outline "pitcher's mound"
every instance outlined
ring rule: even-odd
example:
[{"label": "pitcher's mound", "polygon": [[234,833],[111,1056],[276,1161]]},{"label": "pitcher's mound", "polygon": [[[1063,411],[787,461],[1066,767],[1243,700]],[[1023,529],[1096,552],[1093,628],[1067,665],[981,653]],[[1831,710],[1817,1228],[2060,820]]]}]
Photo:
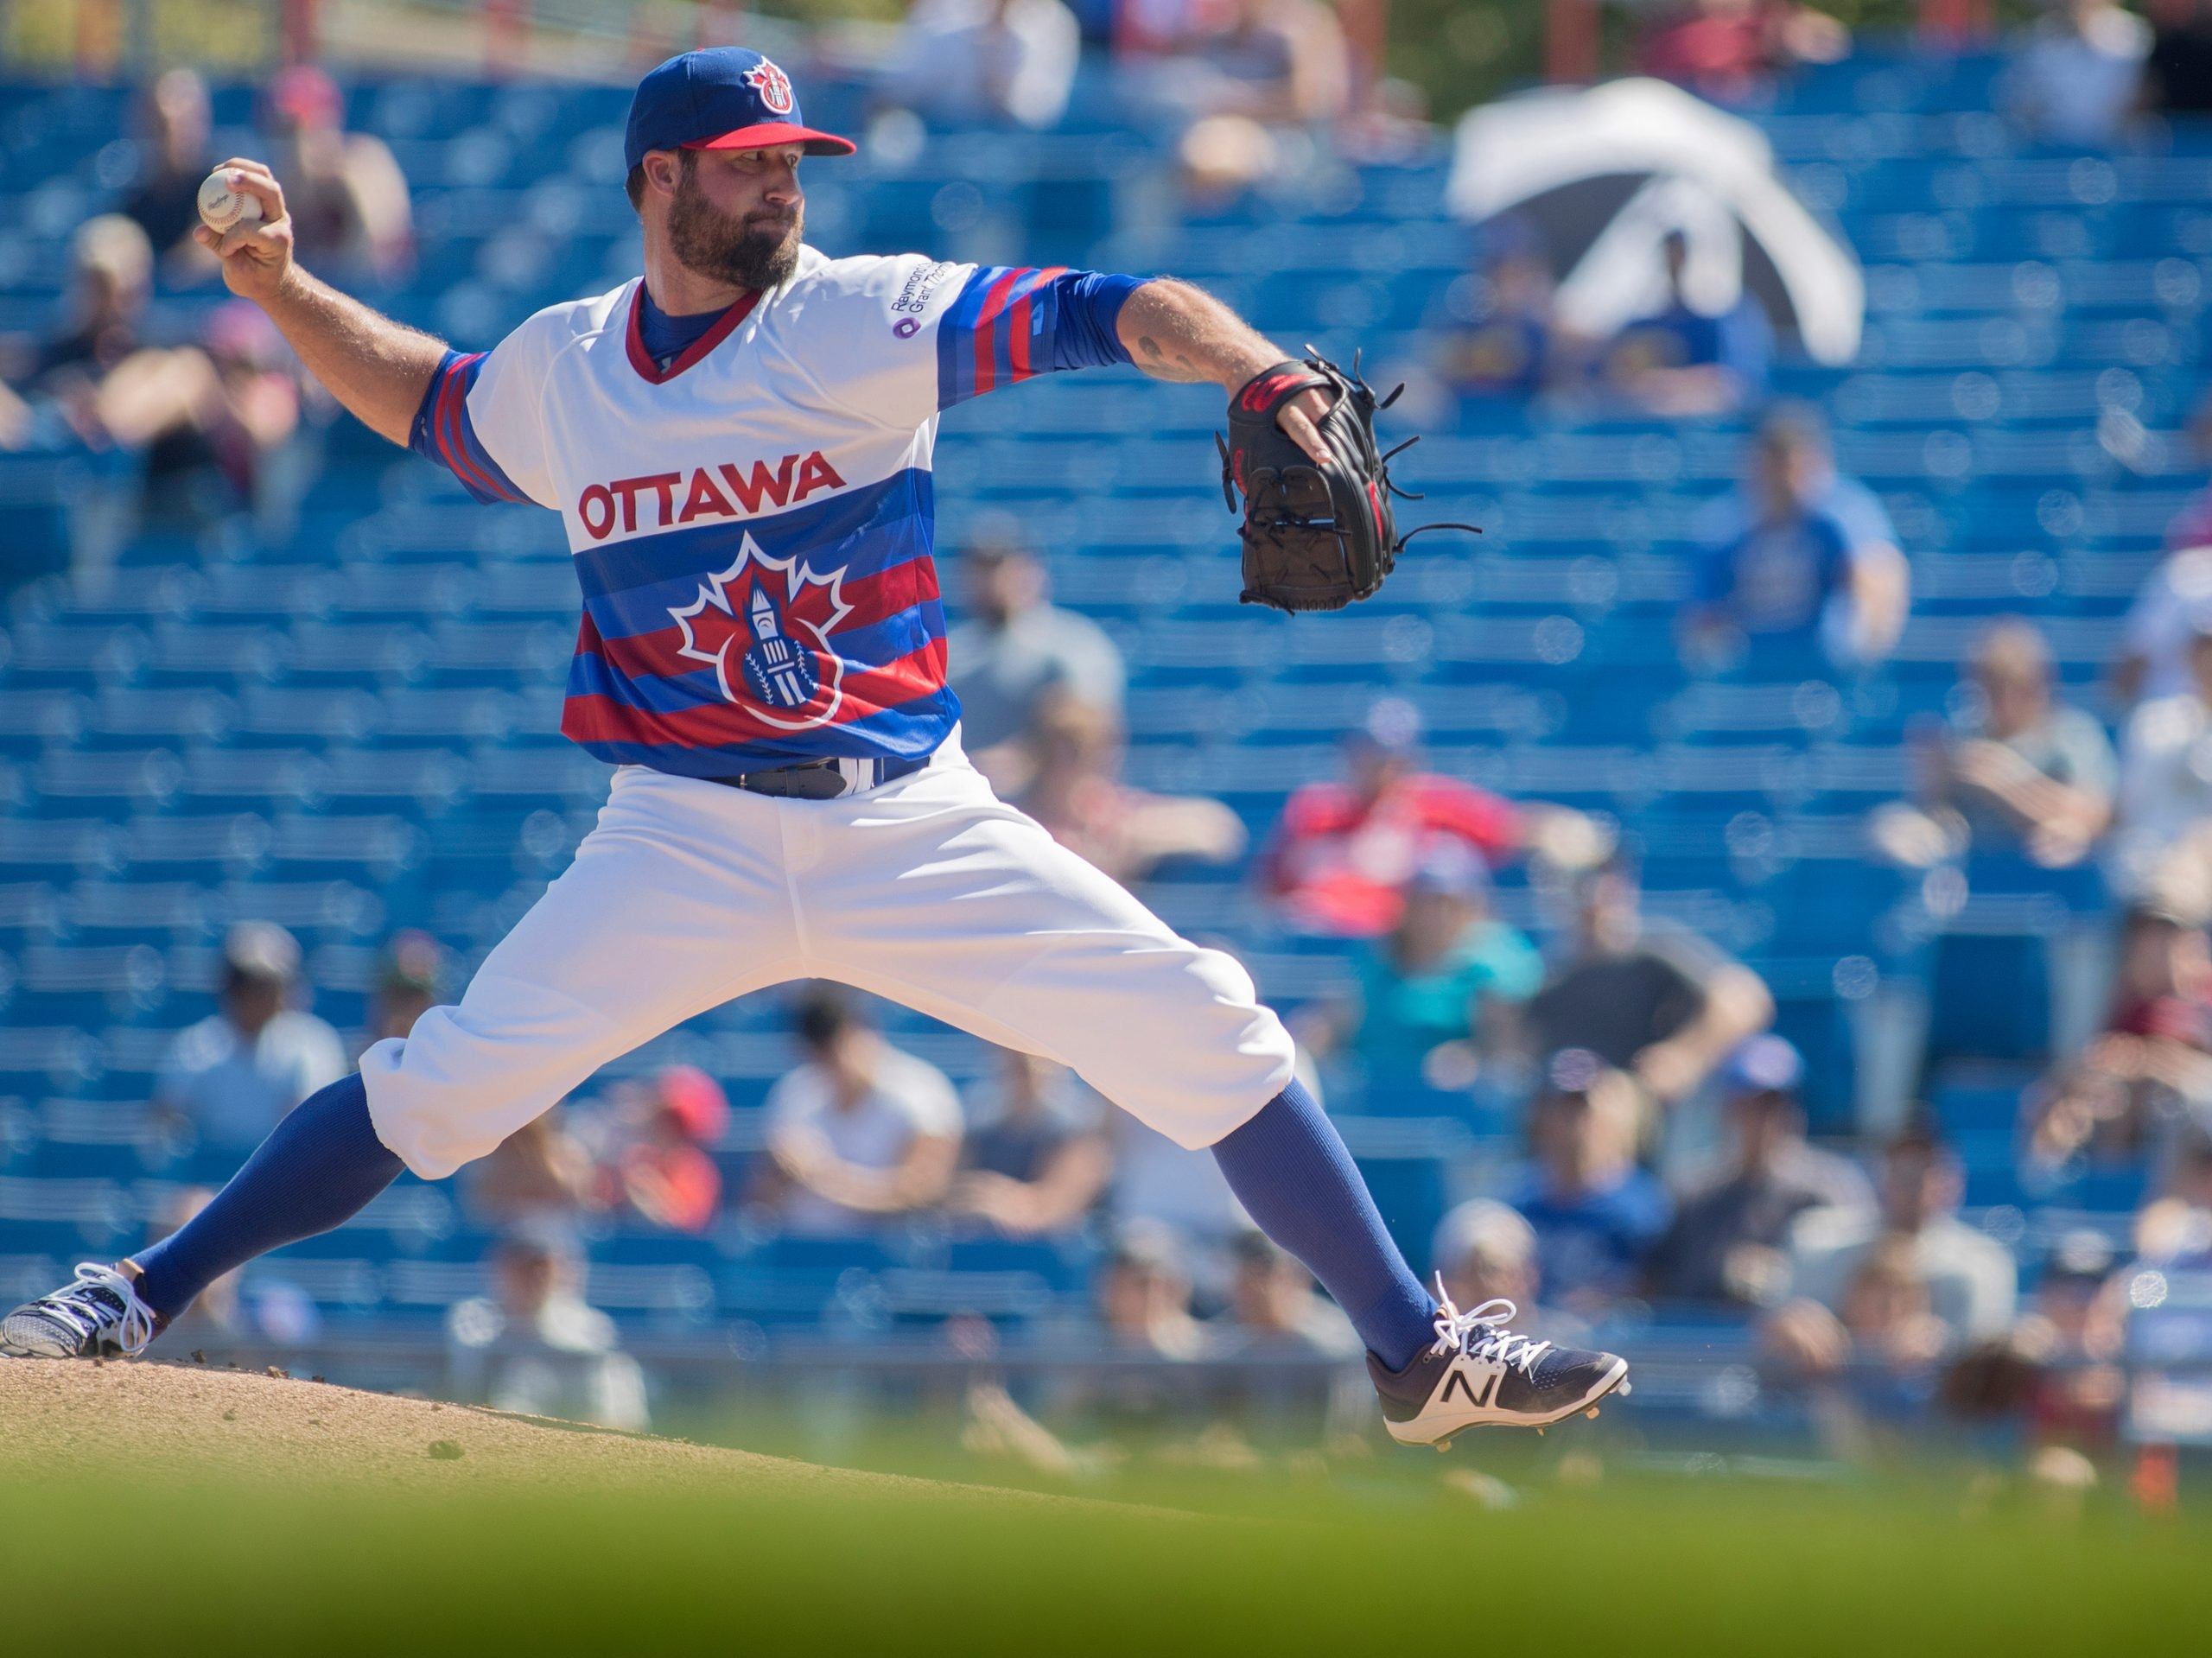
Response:
[{"label": "pitcher's mound", "polygon": [[[310,1381],[159,1362],[88,1363],[0,1359],[0,1482],[12,1465],[51,1477],[121,1463],[139,1471],[188,1475],[198,1469],[245,1477],[368,1479],[380,1483],[556,1484],[566,1491],[638,1484],[705,1493],[803,1486],[814,1490],[945,1493],[969,1489],[823,1468],[777,1458],[355,1390]],[[991,1491],[992,1498],[1020,1500],[1014,1493]]]}]

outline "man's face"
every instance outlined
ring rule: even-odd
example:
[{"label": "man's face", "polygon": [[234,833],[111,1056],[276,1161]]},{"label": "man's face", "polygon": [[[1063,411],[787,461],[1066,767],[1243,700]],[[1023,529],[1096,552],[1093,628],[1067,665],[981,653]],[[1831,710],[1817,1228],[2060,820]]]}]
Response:
[{"label": "man's face", "polygon": [[1991,735],[2002,740],[2037,726],[2049,707],[2049,685],[2044,678],[2014,666],[1989,664],[1977,670],[1975,677],[1986,709],[1986,724]]},{"label": "man's face", "polygon": [[1513,1300],[1524,1312],[1535,1303],[1537,1280],[1533,1263],[1526,1260],[1503,1258],[1482,1249],[1471,1250],[1454,1267],[1445,1270],[1446,1287],[1458,1306],[1468,1310],[1496,1297]]},{"label": "man's face", "polygon": [[286,986],[280,981],[257,975],[241,975],[233,979],[226,988],[223,999],[225,1012],[233,1025],[248,1036],[257,1035],[283,1008]]},{"label": "man's face", "polygon": [[993,626],[1001,626],[1039,604],[1044,593],[1043,572],[1033,560],[1017,553],[993,550],[975,558],[969,565],[976,605],[980,613]]},{"label": "man's face", "polygon": [[1885,1219],[1892,1230],[1916,1233],[1952,1205],[1957,1196],[1957,1175],[1946,1160],[1922,1150],[1893,1153],[1883,1165],[1879,1194]]},{"label": "man's face", "polygon": [[2199,633],[2192,640],[2189,653],[2190,669],[2201,699],[2212,703],[2212,633]]},{"label": "man's face", "polygon": [[1821,459],[1808,446],[1792,442],[1761,441],[1755,449],[1753,480],[1759,504],[1769,519],[1791,517],[1815,494]]},{"label": "man's face", "polygon": [[791,145],[757,150],[689,150],[650,153],[645,161],[649,183],[674,190],[666,214],[672,250],[680,264],[701,276],[751,289],[766,289],[788,278],[795,266],[804,232],[804,195],[797,175],[803,149]]},{"label": "man's face", "polygon": [[1618,873],[1605,873],[1590,879],[1584,887],[1578,918],[1586,947],[1601,953],[1624,950],[1635,943],[1639,931],[1638,892],[1635,883]]},{"label": "man's face", "polygon": [[1797,1136],[1797,1110],[1793,1102],[1785,1095],[1769,1092],[1737,1096],[1729,1102],[1729,1111],[1734,1128],[1742,1166],[1747,1170],[1765,1168]]},{"label": "man's face", "polygon": [[532,1317],[543,1308],[556,1286],[560,1274],[552,1256],[533,1251],[506,1252],[498,1258],[495,1276],[496,1294],[504,1310],[515,1318]]}]

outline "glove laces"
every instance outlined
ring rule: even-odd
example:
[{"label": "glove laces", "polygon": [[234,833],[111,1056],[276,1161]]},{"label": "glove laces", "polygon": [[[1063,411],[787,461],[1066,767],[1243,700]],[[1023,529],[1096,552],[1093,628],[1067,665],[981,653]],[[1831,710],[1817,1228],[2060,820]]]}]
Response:
[{"label": "glove laces", "polygon": [[95,1339],[111,1327],[115,1342],[124,1357],[138,1357],[157,1333],[156,1314],[138,1298],[133,1280],[113,1267],[82,1261],[75,1266],[76,1280],[72,1285],[41,1300],[37,1305],[49,1314],[67,1323],[85,1337]]},{"label": "glove laces", "polygon": [[1439,1356],[1457,1351],[1472,1358],[1518,1369],[1533,1382],[1535,1362],[1553,1346],[1549,1341],[1535,1341],[1503,1327],[1518,1314],[1516,1304],[1508,1298],[1491,1298],[1463,1314],[1446,1291],[1440,1272],[1436,1282],[1440,1305],[1433,1323],[1436,1337],[1431,1350]]}]

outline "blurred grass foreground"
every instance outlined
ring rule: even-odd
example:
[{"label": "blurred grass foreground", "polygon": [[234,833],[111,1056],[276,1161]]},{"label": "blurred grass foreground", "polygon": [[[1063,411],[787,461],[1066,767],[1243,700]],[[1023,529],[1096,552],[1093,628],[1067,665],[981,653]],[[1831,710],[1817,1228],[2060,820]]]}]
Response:
[{"label": "blurred grass foreground", "polygon": [[1594,1485],[1485,1486],[1509,1508],[1469,1500],[1470,1480],[1354,1489],[1158,1480],[1125,1494],[1236,1505],[1206,1515],[922,1484],[658,1495],[641,1490],[471,1490],[459,1459],[453,1490],[264,1485],[251,1473],[188,1489],[158,1473],[92,1482],[10,1478],[0,1489],[0,1586],[16,1605],[53,1596],[96,1560],[128,1578],[129,1624],[161,1652],[711,1652],[1363,1651],[1379,1642],[1562,1649],[1860,1652],[2120,1651],[2212,1610],[2201,1522],[2148,1520],[2114,1503],[2075,1508],[2020,1489],[1930,1474],[1918,1483],[1815,1487],[1754,1479],[1615,1477]]}]

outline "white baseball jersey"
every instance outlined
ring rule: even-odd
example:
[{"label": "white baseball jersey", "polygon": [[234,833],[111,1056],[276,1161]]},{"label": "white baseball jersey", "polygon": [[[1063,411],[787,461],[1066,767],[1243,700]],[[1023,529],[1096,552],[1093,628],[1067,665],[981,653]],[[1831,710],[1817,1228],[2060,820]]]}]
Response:
[{"label": "white baseball jersey", "polygon": [[[1293,1044],[1234,958],[1180,938],[1128,892],[995,797],[960,750],[931,551],[931,451],[939,408],[1039,372],[1122,359],[1112,322],[1134,280],[1050,270],[987,270],[913,257],[830,260],[808,251],[791,281],[728,314],[664,368],[644,348],[636,284],[537,314],[487,356],[448,358],[418,416],[413,446],[446,462],[480,499],[532,500],[563,512],[585,600],[563,730],[618,767],[607,804],[568,869],[484,961],[459,1006],[435,1008],[360,1061],[376,1132],[416,1173],[435,1179],[487,1153],[613,1058],[718,1003],[798,978],[832,979],[904,1003],[995,1044],[1047,1056],[1183,1147],[1210,1146],[1260,1110],[1291,1078]],[[708,780],[821,757],[927,759],[912,773],[830,801],[766,797]]]},{"label": "white baseball jersey", "polygon": [[1136,279],[1058,270],[977,268],[911,256],[830,259],[805,248],[790,280],[734,306],[664,369],[645,350],[639,327],[641,283],[538,312],[486,355],[448,358],[423,403],[414,447],[448,465],[480,499],[530,500],[562,512],[585,604],[562,728],[601,759],[715,778],[823,757],[915,759],[935,750],[958,716],[945,680],[945,626],[934,562],[931,462],[939,410],[1039,372],[1126,360],[1113,321]]}]

